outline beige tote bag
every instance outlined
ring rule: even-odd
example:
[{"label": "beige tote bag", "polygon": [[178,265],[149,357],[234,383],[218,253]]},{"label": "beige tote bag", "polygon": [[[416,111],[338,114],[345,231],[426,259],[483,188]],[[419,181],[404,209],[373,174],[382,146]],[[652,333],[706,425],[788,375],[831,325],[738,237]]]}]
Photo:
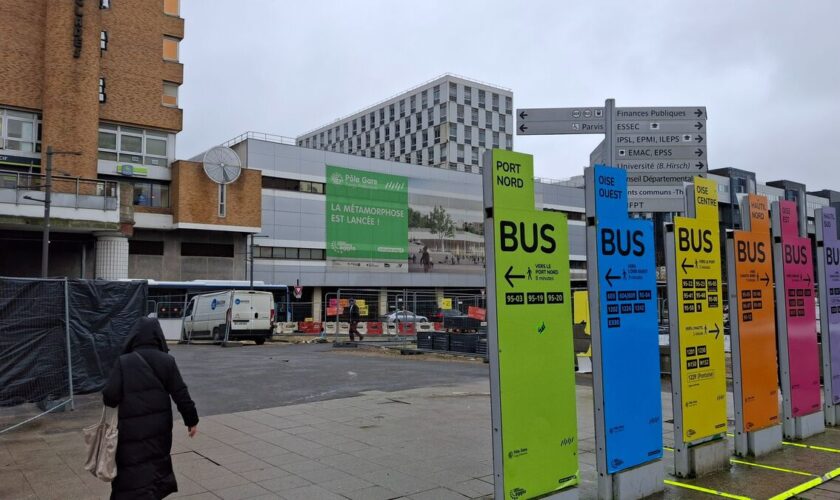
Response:
[{"label": "beige tote bag", "polygon": [[96,477],[102,481],[111,482],[117,474],[116,455],[118,440],[118,408],[111,408],[107,406],[103,406],[102,416],[99,423],[83,429],[84,437],[87,449],[87,456],[84,467]]}]

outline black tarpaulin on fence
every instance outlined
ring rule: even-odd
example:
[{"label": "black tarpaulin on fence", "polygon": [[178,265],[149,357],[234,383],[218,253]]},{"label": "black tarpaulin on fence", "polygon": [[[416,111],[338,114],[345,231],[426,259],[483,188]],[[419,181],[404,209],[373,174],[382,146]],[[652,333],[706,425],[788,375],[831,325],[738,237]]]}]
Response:
[{"label": "black tarpaulin on fence", "polygon": [[[0,406],[9,406],[58,398],[69,395],[69,385],[67,361],[67,332],[65,328],[65,280],[32,280],[12,278],[0,278]],[[146,282],[117,282],[97,280],[68,280],[69,336],[74,394],[84,394],[101,390],[134,322],[145,313],[147,290]]]},{"label": "black tarpaulin on fence", "polygon": [[0,406],[13,406],[28,402],[34,402],[65,397],[69,396],[65,323],[64,280],[48,280],[0,279]]},{"label": "black tarpaulin on fence", "polygon": [[70,339],[74,388],[75,394],[84,394],[98,391],[102,389],[135,321],[146,313],[147,286],[145,282],[122,282],[95,280],[69,280]]}]

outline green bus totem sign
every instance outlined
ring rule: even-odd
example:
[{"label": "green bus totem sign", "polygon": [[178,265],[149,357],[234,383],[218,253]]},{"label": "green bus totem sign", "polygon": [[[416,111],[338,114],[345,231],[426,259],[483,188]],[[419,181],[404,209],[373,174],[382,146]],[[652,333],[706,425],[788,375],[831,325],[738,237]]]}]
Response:
[{"label": "green bus totem sign", "polygon": [[489,354],[490,358],[496,498],[519,499],[534,498],[573,487],[578,484],[577,440],[572,322],[569,267],[568,228],[566,215],[536,210],[534,201],[533,156],[497,149],[485,155],[484,194],[487,217],[485,221],[487,264]]}]

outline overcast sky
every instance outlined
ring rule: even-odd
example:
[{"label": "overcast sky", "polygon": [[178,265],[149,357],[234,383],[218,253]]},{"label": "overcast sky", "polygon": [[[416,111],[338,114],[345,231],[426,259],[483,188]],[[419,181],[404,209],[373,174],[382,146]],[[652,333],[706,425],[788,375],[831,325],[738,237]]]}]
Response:
[{"label": "overcast sky", "polygon": [[[448,72],[513,89],[515,107],[602,106],[605,98],[614,97],[618,106],[708,106],[709,167],[736,167],[757,172],[760,182],[784,178],[807,183],[808,189],[840,188],[840,1],[552,1],[357,1],[181,0],[187,31],[179,55],[185,66],[185,82],[179,95],[185,123],[178,139],[178,156],[184,159],[248,130],[295,136]],[[515,150],[535,154],[536,175],[560,179],[579,174],[602,136],[579,136],[514,137]]]}]

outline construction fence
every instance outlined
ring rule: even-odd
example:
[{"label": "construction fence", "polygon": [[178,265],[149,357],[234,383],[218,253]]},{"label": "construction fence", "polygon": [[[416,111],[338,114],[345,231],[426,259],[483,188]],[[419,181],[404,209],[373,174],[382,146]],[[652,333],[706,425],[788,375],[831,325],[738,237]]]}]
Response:
[{"label": "construction fence", "polygon": [[0,434],[8,431],[51,412],[72,408],[74,395],[97,392],[104,386],[134,322],[145,313],[146,285],[142,282],[114,282],[93,280],[0,278]]},{"label": "construction fence", "polygon": [[291,321],[278,323],[276,331],[277,335],[308,335],[335,338],[349,335],[351,320],[351,303],[356,305],[359,315],[358,330],[360,334],[375,337],[403,338],[416,336],[417,332],[432,331],[452,331],[477,333],[486,330],[486,300],[484,295],[473,290],[461,293],[454,291],[439,293],[431,291],[364,289],[341,289],[324,294],[319,302],[306,302],[292,301],[289,307]]}]

